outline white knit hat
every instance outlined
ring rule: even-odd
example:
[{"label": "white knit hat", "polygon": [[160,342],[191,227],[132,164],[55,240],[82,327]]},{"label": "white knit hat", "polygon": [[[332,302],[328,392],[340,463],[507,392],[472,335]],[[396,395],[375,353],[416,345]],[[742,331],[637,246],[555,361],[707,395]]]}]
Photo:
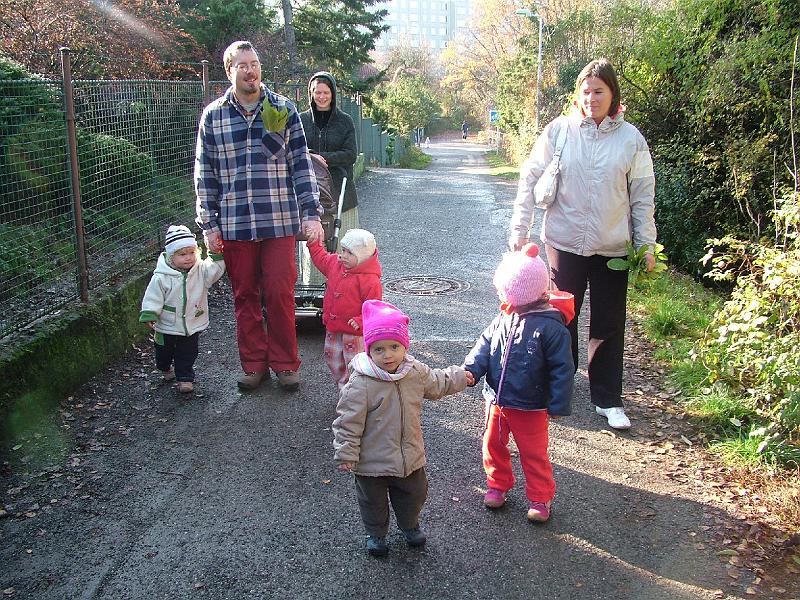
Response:
[{"label": "white knit hat", "polygon": [[371,257],[375,253],[376,247],[376,243],[373,234],[366,230],[362,229],[349,229],[341,239],[341,246],[354,254],[358,258],[358,265]]},{"label": "white knit hat", "polygon": [[189,247],[197,248],[197,243],[194,235],[186,226],[180,225],[173,225],[168,228],[165,238],[165,250],[168,257],[172,256],[178,250]]},{"label": "white knit hat", "polygon": [[544,262],[539,256],[539,249],[536,244],[528,243],[520,251],[506,252],[494,275],[493,282],[497,290],[512,307],[521,307],[533,303],[540,299],[549,287],[549,276],[547,267]]}]

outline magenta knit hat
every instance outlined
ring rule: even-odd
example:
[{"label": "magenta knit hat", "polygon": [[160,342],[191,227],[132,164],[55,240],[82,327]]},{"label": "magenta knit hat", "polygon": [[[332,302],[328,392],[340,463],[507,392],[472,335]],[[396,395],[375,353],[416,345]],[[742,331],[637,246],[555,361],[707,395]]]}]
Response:
[{"label": "magenta knit hat", "polygon": [[549,287],[549,277],[548,270],[544,262],[539,256],[539,249],[536,244],[530,243],[518,251],[505,253],[502,260],[495,273],[493,282],[499,294],[503,295],[504,301],[514,307],[521,307],[539,300]]},{"label": "magenta knit hat", "polygon": [[405,348],[409,349],[410,341],[408,325],[411,319],[396,307],[389,303],[377,300],[366,300],[362,306],[362,316],[365,347],[368,351],[372,343],[383,340],[392,340],[400,342]]}]

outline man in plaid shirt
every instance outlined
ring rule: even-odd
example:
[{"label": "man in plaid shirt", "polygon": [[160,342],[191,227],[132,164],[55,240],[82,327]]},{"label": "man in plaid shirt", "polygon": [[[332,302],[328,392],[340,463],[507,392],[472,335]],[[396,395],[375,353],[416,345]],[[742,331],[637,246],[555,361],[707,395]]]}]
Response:
[{"label": "man in plaid shirt", "polygon": [[[299,386],[299,361],[294,316],[294,286],[297,276],[295,260],[295,236],[301,229],[310,241],[323,238],[318,189],[301,122],[295,106],[284,97],[274,93],[261,83],[261,64],[251,42],[239,41],[228,46],[223,55],[225,71],[232,85],[223,96],[210,103],[203,112],[198,131],[194,177],[197,200],[197,222],[203,230],[207,246],[212,252],[220,252],[224,243],[225,260],[233,291],[239,353],[243,371],[238,380],[239,389],[255,389],[272,369],[284,389],[295,391]],[[262,298],[266,313],[266,327],[262,315]]]}]

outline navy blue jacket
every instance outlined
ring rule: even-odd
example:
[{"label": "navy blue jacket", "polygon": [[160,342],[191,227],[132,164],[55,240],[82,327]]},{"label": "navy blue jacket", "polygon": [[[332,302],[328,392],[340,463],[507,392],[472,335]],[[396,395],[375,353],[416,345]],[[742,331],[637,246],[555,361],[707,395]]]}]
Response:
[{"label": "navy blue jacket", "polygon": [[464,365],[475,377],[476,382],[485,375],[483,394],[486,400],[503,407],[525,410],[547,410],[550,415],[565,416],[571,414],[571,404],[575,371],[571,347],[571,338],[561,312],[546,303],[522,314],[510,314],[500,313],[484,331],[466,358]]}]

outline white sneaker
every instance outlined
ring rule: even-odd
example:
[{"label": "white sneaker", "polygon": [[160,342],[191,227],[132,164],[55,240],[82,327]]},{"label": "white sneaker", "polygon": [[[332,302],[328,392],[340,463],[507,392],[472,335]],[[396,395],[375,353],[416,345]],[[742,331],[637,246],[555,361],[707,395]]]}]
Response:
[{"label": "white sneaker", "polygon": [[631,428],[631,423],[629,419],[626,415],[622,407],[613,407],[605,409],[600,407],[596,407],[596,412],[601,415],[607,418],[609,426],[612,428],[622,430],[626,430]]}]

